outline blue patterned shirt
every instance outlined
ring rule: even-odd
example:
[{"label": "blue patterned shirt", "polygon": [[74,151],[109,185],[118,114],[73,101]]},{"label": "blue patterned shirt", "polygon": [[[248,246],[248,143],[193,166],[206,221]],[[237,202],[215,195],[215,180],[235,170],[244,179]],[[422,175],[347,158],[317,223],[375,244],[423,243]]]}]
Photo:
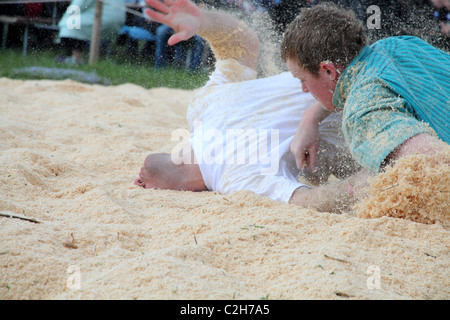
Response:
[{"label": "blue patterned shirt", "polygon": [[418,38],[410,36],[385,38],[364,49],[343,72],[337,84],[333,99],[334,105],[338,108],[343,108],[343,129],[345,137],[353,156],[361,165],[374,172],[378,172],[382,163],[393,150],[408,139],[420,133],[430,133],[450,144],[449,120],[450,116],[450,55],[432,46]]}]

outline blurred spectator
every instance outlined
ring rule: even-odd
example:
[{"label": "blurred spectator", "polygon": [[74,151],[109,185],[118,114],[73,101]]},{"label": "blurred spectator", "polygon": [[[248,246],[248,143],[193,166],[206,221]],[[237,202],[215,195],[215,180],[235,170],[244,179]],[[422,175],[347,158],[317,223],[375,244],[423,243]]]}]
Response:
[{"label": "blurred spectator", "polygon": [[[432,45],[446,51],[450,51],[450,42],[449,35],[444,35],[436,25],[437,17],[433,17],[434,7],[430,0],[399,0],[404,16],[406,16],[406,21],[402,26],[401,24],[398,32],[401,34],[412,35],[418,36]],[[442,2],[448,4],[448,0]]]},{"label": "blurred spectator", "polygon": [[[192,71],[198,70],[202,61],[203,52],[205,44],[204,40],[200,36],[196,35],[189,40],[175,45],[173,51],[173,65],[177,67],[184,67],[186,64],[188,56],[188,50],[191,49],[192,55],[190,59],[188,68]],[[175,31],[166,25],[160,25],[156,31],[155,61],[154,65],[156,69],[168,66],[169,61],[169,46],[167,42],[170,37]]]},{"label": "blurred spectator", "polygon": [[[126,46],[127,57],[131,59],[146,60],[154,61],[155,41],[154,43],[156,30],[160,23],[153,20],[145,14],[146,4],[145,0],[126,0],[127,8],[133,10],[135,13],[127,12],[125,24],[122,28],[121,33],[118,39],[118,44]],[[139,47],[139,41],[145,41],[145,42],[141,49]]]},{"label": "blurred spectator", "polygon": [[[60,29],[59,36],[61,43],[67,50],[67,57],[57,58],[61,62],[77,65],[84,63],[83,53],[83,49],[86,48],[91,38],[94,21],[95,5],[96,0],[73,0],[67,10],[58,24]],[[110,41],[116,39],[122,26],[124,25],[126,16],[125,12],[125,0],[109,0],[103,4],[101,27],[101,39],[104,41]]]},{"label": "blurred spectator", "polygon": [[[174,34],[174,30],[166,25],[159,25],[156,30],[155,56],[154,54],[155,59],[154,64],[155,69],[159,69],[169,65],[169,60],[171,60],[174,67],[185,67],[187,62],[189,61],[188,69],[193,72],[198,70],[200,67],[202,62],[203,52],[205,48],[205,40],[199,36],[196,35],[187,41],[184,41],[175,45],[172,50],[167,43],[169,38]],[[191,48],[192,55],[188,61],[188,53]],[[196,3],[202,3],[202,1],[190,0]]]},{"label": "blurred spectator", "polygon": [[433,15],[438,24],[437,28],[445,35],[450,36],[450,0],[430,0],[434,7],[434,10]]}]

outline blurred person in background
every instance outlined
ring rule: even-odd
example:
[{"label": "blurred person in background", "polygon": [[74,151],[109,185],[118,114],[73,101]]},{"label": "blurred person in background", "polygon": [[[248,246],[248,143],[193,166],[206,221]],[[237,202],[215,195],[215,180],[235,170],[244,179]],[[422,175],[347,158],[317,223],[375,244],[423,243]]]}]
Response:
[{"label": "blurred person in background", "polygon": [[434,7],[434,10],[433,15],[438,24],[437,28],[439,29],[441,33],[445,35],[450,36],[450,0],[430,0]]},{"label": "blurred person in background", "polygon": [[[79,65],[84,63],[83,51],[88,45],[90,41],[94,24],[95,0],[73,0],[58,24],[59,28],[59,38],[63,46],[67,51],[67,56],[63,57],[58,57],[57,61],[73,65]],[[106,0],[103,4],[101,27],[101,40],[107,42],[116,39],[119,34],[121,28],[124,24],[126,19],[125,0]]]}]

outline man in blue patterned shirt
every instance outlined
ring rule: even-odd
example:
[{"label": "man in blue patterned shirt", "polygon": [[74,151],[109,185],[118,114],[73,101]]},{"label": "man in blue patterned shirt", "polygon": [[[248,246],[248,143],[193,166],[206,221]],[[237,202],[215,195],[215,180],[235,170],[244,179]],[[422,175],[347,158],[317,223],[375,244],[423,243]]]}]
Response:
[{"label": "man in blue patterned shirt", "polygon": [[293,75],[301,80],[303,91],[310,92],[324,107],[309,110],[302,132],[292,143],[291,149],[301,164],[315,165],[309,162],[317,139],[312,133],[323,117],[336,110],[343,110],[343,131],[353,156],[364,167],[373,172],[378,172],[385,165],[407,155],[417,153],[433,154],[442,149],[442,142],[450,143],[449,119],[450,115],[450,55],[415,37],[407,36],[386,38],[367,47],[367,40],[362,23],[357,20],[353,12],[340,9],[330,4],[323,4],[304,10],[289,26],[282,43],[282,55]]}]

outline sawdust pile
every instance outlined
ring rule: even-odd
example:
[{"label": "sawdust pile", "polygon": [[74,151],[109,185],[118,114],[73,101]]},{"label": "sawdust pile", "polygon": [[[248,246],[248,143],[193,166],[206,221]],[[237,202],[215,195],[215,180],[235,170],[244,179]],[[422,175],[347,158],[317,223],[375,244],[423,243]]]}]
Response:
[{"label": "sawdust pile", "polygon": [[399,160],[394,166],[390,167],[371,180],[367,198],[365,198],[354,207],[358,216],[362,218],[377,218],[385,216],[408,219],[422,223],[433,223],[440,222],[450,227],[450,146],[443,144],[444,152],[435,156],[413,155]]}]

